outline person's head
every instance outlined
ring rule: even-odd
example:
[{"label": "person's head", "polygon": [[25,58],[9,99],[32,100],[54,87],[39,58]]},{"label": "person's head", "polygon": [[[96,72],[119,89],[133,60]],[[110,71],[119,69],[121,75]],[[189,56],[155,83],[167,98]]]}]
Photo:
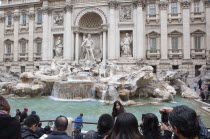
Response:
[{"label": "person's head", "polygon": [[80,117],[83,117],[83,113],[82,114],[81,112]]},{"label": "person's head", "polygon": [[202,116],[200,115],[197,116],[198,120],[202,120]]},{"label": "person's head", "polygon": [[113,128],[109,134],[108,137],[110,139],[140,139],[142,138],[140,133],[138,129],[138,122],[136,118],[133,114],[129,113],[121,113],[117,118]]},{"label": "person's head", "polygon": [[115,101],[113,107],[112,116],[115,117],[120,113],[124,112],[124,108],[120,102],[121,101],[116,100],[118,101]]},{"label": "person's head", "polygon": [[52,131],[51,130],[50,126],[46,126],[44,129],[45,133],[48,134]]},{"label": "person's head", "polygon": [[0,110],[3,111],[8,114],[10,113],[10,106],[7,100],[2,96],[0,96]]},{"label": "person's head", "polygon": [[27,112],[28,112],[28,108],[24,108],[24,111]]},{"label": "person's head", "polygon": [[39,123],[39,121],[35,115],[29,115],[26,119],[25,118],[24,125],[31,129],[31,130],[36,131],[37,127]]},{"label": "person's head", "polygon": [[36,114],[36,111],[32,111],[31,114]]},{"label": "person's head", "polygon": [[88,38],[90,39],[91,38],[91,34],[88,34]]},{"label": "person's head", "polygon": [[57,117],[55,121],[55,125],[54,129],[57,131],[66,131],[68,126],[68,121],[66,117],[64,116],[60,116],[58,117]]},{"label": "person's head", "polygon": [[159,124],[159,122],[157,116],[151,113],[146,113],[148,114],[143,114],[142,117],[142,121],[141,128],[144,136],[147,136],[148,135],[156,137],[156,138],[161,137],[161,130]]},{"label": "person's head", "polygon": [[199,135],[199,131],[200,129],[199,124],[197,119],[197,115],[195,111],[187,106],[183,105],[179,106],[174,107],[172,111],[169,115],[169,120],[175,135],[176,135],[180,138],[181,137],[189,138],[193,138]]},{"label": "person's head", "polygon": [[114,122],[114,121],[111,115],[107,114],[104,114],[100,116],[98,122],[97,128],[99,133],[104,134],[104,133],[108,133],[108,131],[109,131],[113,128]]},{"label": "person's head", "polygon": [[16,109],[16,113],[19,113],[21,111],[18,109]]}]

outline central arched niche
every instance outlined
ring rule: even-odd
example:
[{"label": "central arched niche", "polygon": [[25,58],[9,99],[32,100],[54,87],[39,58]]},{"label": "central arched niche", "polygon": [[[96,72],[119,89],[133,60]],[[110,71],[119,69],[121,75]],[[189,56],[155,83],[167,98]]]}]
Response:
[{"label": "central arched niche", "polygon": [[85,14],[84,14],[79,21],[79,27],[82,28],[91,29],[96,28],[100,28],[103,23],[103,21],[100,15],[94,12],[89,12]]}]

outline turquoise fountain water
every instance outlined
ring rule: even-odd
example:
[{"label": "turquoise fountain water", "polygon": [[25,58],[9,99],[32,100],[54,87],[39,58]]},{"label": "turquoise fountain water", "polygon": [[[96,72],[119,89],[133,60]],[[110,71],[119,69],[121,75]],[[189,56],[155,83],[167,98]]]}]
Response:
[{"label": "turquoise fountain water", "polygon": [[[84,115],[84,121],[89,122],[97,122],[100,115],[106,113],[107,113],[111,114],[112,110],[112,105],[104,105],[100,102],[95,100],[79,101],[62,100],[55,99],[51,97],[44,97],[40,98],[36,98],[14,99],[8,99],[9,102],[11,107],[11,115],[14,116],[15,114],[15,110],[20,108],[21,112],[26,106],[29,110],[29,114],[33,110],[35,110],[42,120],[54,120],[57,116],[62,115],[75,118],[81,113],[85,114]],[[202,115],[204,124],[208,127],[210,127],[210,116],[202,112],[199,105],[191,101],[182,98],[178,96],[175,96],[177,97],[173,99],[178,103],[163,103],[163,106],[153,106],[151,105],[131,107],[125,107],[126,111],[134,114],[137,118],[140,125],[141,119],[141,115],[144,113],[153,113],[157,115],[160,121],[160,115],[158,111],[160,108],[164,106],[171,107],[178,105],[187,105],[192,108],[195,109],[198,114]],[[83,130],[88,130],[92,129],[94,130],[96,129],[96,125],[84,125]],[[145,100],[141,99],[138,101],[144,102],[144,101],[148,102],[150,100]]]}]

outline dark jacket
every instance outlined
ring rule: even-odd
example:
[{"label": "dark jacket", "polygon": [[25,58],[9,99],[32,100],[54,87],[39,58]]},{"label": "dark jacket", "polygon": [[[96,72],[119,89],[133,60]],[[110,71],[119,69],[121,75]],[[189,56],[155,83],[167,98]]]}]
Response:
[{"label": "dark jacket", "polygon": [[87,132],[85,136],[85,139],[102,139],[108,134],[101,134],[95,131],[91,130]]},{"label": "dark jacket", "polygon": [[20,122],[22,123],[23,122],[25,118],[27,118],[28,115],[26,111],[23,111],[20,116]]},{"label": "dark jacket", "polygon": [[21,135],[22,139],[38,139],[39,138],[37,134],[35,134],[35,132],[27,127],[23,127],[25,126],[21,127]]},{"label": "dark jacket", "polygon": [[62,131],[52,131],[52,133],[45,139],[74,139],[72,137],[68,136],[66,132]]},{"label": "dark jacket", "polygon": [[7,114],[0,114],[0,139],[21,139],[20,128],[21,128],[20,126],[20,122],[15,118],[14,118]]}]

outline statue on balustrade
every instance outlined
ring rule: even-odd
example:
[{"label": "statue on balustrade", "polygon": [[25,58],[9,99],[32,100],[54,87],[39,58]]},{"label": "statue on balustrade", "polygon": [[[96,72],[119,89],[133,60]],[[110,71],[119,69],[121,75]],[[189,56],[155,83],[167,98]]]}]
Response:
[{"label": "statue on balustrade", "polygon": [[82,57],[84,57],[85,62],[86,60],[95,61],[94,52],[93,54],[94,46],[94,41],[92,39],[90,34],[88,34],[88,37],[84,39],[84,41],[82,43],[81,47],[83,48],[83,52]]},{"label": "statue on balustrade", "polygon": [[128,56],[126,57],[132,56],[131,51],[131,50],[132,37],[129,36],[129,33],[126,33],[126,35],[122,41],[121,42],[121,56]]},{"label": "statue on balustrade", "polygon": [[54,47],[55,54],[54,58],[63,58],[63,42],[62,37],[58,36],[60,37],[57,37],[57,39],[55,43],[55,49]]}]

